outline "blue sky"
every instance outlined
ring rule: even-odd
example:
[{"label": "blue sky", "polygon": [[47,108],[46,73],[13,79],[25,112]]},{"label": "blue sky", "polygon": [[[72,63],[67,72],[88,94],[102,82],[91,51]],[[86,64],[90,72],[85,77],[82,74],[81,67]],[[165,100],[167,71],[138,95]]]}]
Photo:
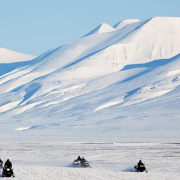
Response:
[{"label": "blue sky", "polygon": [[102,23],[107,23],[112,26],[121,20],[130,19],[139,19],[141,20],[157,16],[171,16],[180,17],[180,0],[4,0],[0,0],[0,47],[28,54],[39,55],[47,50],[67,43],[75,40],[86,34],[97,26]]}]

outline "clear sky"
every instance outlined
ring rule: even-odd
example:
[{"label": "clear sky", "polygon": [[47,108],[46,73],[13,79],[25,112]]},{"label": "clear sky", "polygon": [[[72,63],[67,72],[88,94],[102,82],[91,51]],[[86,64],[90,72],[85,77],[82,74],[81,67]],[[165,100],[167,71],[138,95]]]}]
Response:
[{"label": "clear sky", "polygon": [[97,26],[102,23],[107,23],[112,26],[121,20],[130,19],[139,19],[141,20],[157,16],[171,16],[180,17],[180,0],[0,0],[0,47],[28,54],[39,55],[47,50],[73,41],[81,37],[86,34]]}]

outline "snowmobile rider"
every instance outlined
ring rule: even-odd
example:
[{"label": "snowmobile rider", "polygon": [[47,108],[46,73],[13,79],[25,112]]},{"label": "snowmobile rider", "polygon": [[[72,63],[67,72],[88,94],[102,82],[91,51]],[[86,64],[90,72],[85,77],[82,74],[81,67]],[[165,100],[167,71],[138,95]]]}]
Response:
[{"label": "snowmobile rider", "polygon": [[80,156],[78,156],[77,161],[81,161],[82,160]]},{"label": "snowmobile rider", "polygon": [[8,158],[7,161],[5,163],[4,168],[8,168],[12,169],[12,164]]},{"label": "snowmobile rider", "polygon": [[[15,176],[12,168],[12,164],[8,158],[4,165],[3,171],[4,171],[9,168],[10,170],[10,172],[14,178]],[[4,174],[4,173],[3,172],[3,174]]]},{"label": "snowmobile rider", "polygon": [[138,171],[145,170],[145,164],[143,164],[142,160],[139,160],[138,164],[137,165],[137,169]]},{"label": "snowmobile rider", "polygon": [[85,157],[82,157],[81,162],[81,164],[85,162],[87,161],[83,158]]},{"label": "snowmobile rider", "polygon": [[3,166],[3,162],[0,157],[0,166]]}]

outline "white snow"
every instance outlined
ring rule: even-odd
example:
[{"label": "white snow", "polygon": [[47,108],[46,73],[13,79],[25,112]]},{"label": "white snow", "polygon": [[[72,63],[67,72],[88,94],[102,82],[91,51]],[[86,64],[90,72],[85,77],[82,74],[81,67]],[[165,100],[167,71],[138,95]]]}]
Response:
[{"label": "white snow", "polygon": [[[1,63],[0,68],[4,71],[0,71],[0,126],[7,140],[10,135],[12,139],[18,139],[23,134],[23,138],[36,137],[43,140],[45,135],[48,140],[63,138],[74,141],[74,139],[91,141],[93,139],[105,140],[110,137],[115,141],[120,138],[135,139],[146,139],[147,141],[153,139],[162,139],[177,140],[180,135],[180,72],[178,68],[180,65],[180,18],[170,17],[157,17],[141,21],[136,20],[126,21],[127,25],[119,29],[115,29],[105,23],[101,25],[86,36],[68,44],[50,50],[30,61],[26,61],[14,59],[5,64]],[[22,132],[16,131],[17,127],[34,127]],[[13,57],[10,52],[9,56]]]},{"label": "white snow", "polygon": [[180,70],[174,70],[176,71],[172,71],[167,74],[168,77],[171,76],[179,75],[180,74]]},{"label": "white snow", "polygon": [[[114,180],[118,179],[137,180],[179,180],[180,161],[179,152],[180,144],[179,140],[180,134],[180,33],[180,18],[170,17],[156,17],[141,21],[135,19],[123,21],[117,24],[114,28],[104,23],[99,26],[78,40],[48,51],[37,57],[26,55],[0,48],[0,127],[1,131],[0,156],[4,162],[7,158],[12,161],[16,179],[21,180],[38,180],[51,179],[56,180],[60,179],[67,180],[77,179]],[[87,158],[93,168],[76,168],[72,166],[72,162],[78,155]],[[141,158],[148,168],[148,173],[135,173],[133,167]]]},{"label": "white snow", "polygon": [[109,102],[103,105],[102,105],[95,109],[95,111],[98,111],[111,106],[115,105],[120,103],[122,101],[116,101],[114,102]]},{"label": "white snow", "polygon": [[0,63],[8,63],[19,62],[31,60],[35,58],[37,56],[29,55],[28,55],[20,53],[14,51],[10,51],[10,50],[4,48],[0,48]]},{"label": "white snow", "polygon": [[105,33],[115,31],[115,29],[111,26],[105,23],[103,23],[98,26],[93,30],[84,36],[84,37],[94,34],[96,34],[99,33],[97,34],[101,33]]},{"label": "white snow", "polygon": [[17,101],[13,102],[11,102],[0,106],[0,113],[7,111],[14,108],[18,106],[19,102]]},{"label": "white snow", "polygon": [[14,130],[18,131],[22,131],[30,129],[32,127],[20,127],[22,128],[17,128]]},{"label": "white snow", "polygon": [[136,22],[141,21],[137,19],[129,19],[127,20],[121,21],[119,22],[115,25],[114,26],[115,29],[120,29],[126,26]]},{"label": "white snow", "polygon": [[[179,161],[180,159],[178,154],[179,148],[179,144],[175,143],[119,143],[117,142],[113,143],[109,142],[93,143],[88,142],[84,143],[59,142],[53,143],[32,143],[28,142],[14,143],[0,143],[1,151],[1,157],[4,162],[8,157],[13,165],[15,175],[15,179],[22,180],[42,180],[46,179],[65,180],[77,179],[82,180],[90,180],[94,179],[99,180],[105,179],[106,180],[140,180],[144,179],[149,180],[165,180],[179,179]],[[86,158],[91,164],[92,168],[81,168],[72,166],[72,162],[79,155]],[[133,166],[140,160],[138,159],[142,159],[148,169],[148,173],[140,173],[134,172]],[[13,177],[8,179],[14,179]]]}]

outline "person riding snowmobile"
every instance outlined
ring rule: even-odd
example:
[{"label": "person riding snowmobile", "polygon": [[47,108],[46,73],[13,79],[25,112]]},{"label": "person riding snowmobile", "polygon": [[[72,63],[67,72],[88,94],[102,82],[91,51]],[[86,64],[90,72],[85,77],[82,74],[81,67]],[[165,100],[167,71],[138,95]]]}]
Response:
[{"label": "person riding snowmobile", "polygon": [[14,174],[12,167],[12,164],[8,158],[4,165],[3,172],[2,173],[3,177],[15,177]]},{"label": "person riding snowmobile", "polygon": [[83,167],[88,168],[86,167],[91,167],[88,161],[83,157],[82,156],[81,163],[81,167]]},{"label": "person riding snowmobile", "polygon": [[11,168],[12,170],[12,164],[8,158],[7,161],[5,163],[4,168]]},{"label": "person riding snowmobile", "polygon": [[81,161],[82,160],[80,156],[78,156],[77,161]]},{"label": "person riding snowmobile", "polygon": [[85,157],[82,157],[81,162],[81,164],[85,162],[87,161],[83,158]]},{"label": "person riding snowmobile", "polygon": [[145,165],[146,164],[143,164],[142,160],[139,160],[138,164],[137,165],[137,170],[138,172],[142,172],[146,170]]}]

